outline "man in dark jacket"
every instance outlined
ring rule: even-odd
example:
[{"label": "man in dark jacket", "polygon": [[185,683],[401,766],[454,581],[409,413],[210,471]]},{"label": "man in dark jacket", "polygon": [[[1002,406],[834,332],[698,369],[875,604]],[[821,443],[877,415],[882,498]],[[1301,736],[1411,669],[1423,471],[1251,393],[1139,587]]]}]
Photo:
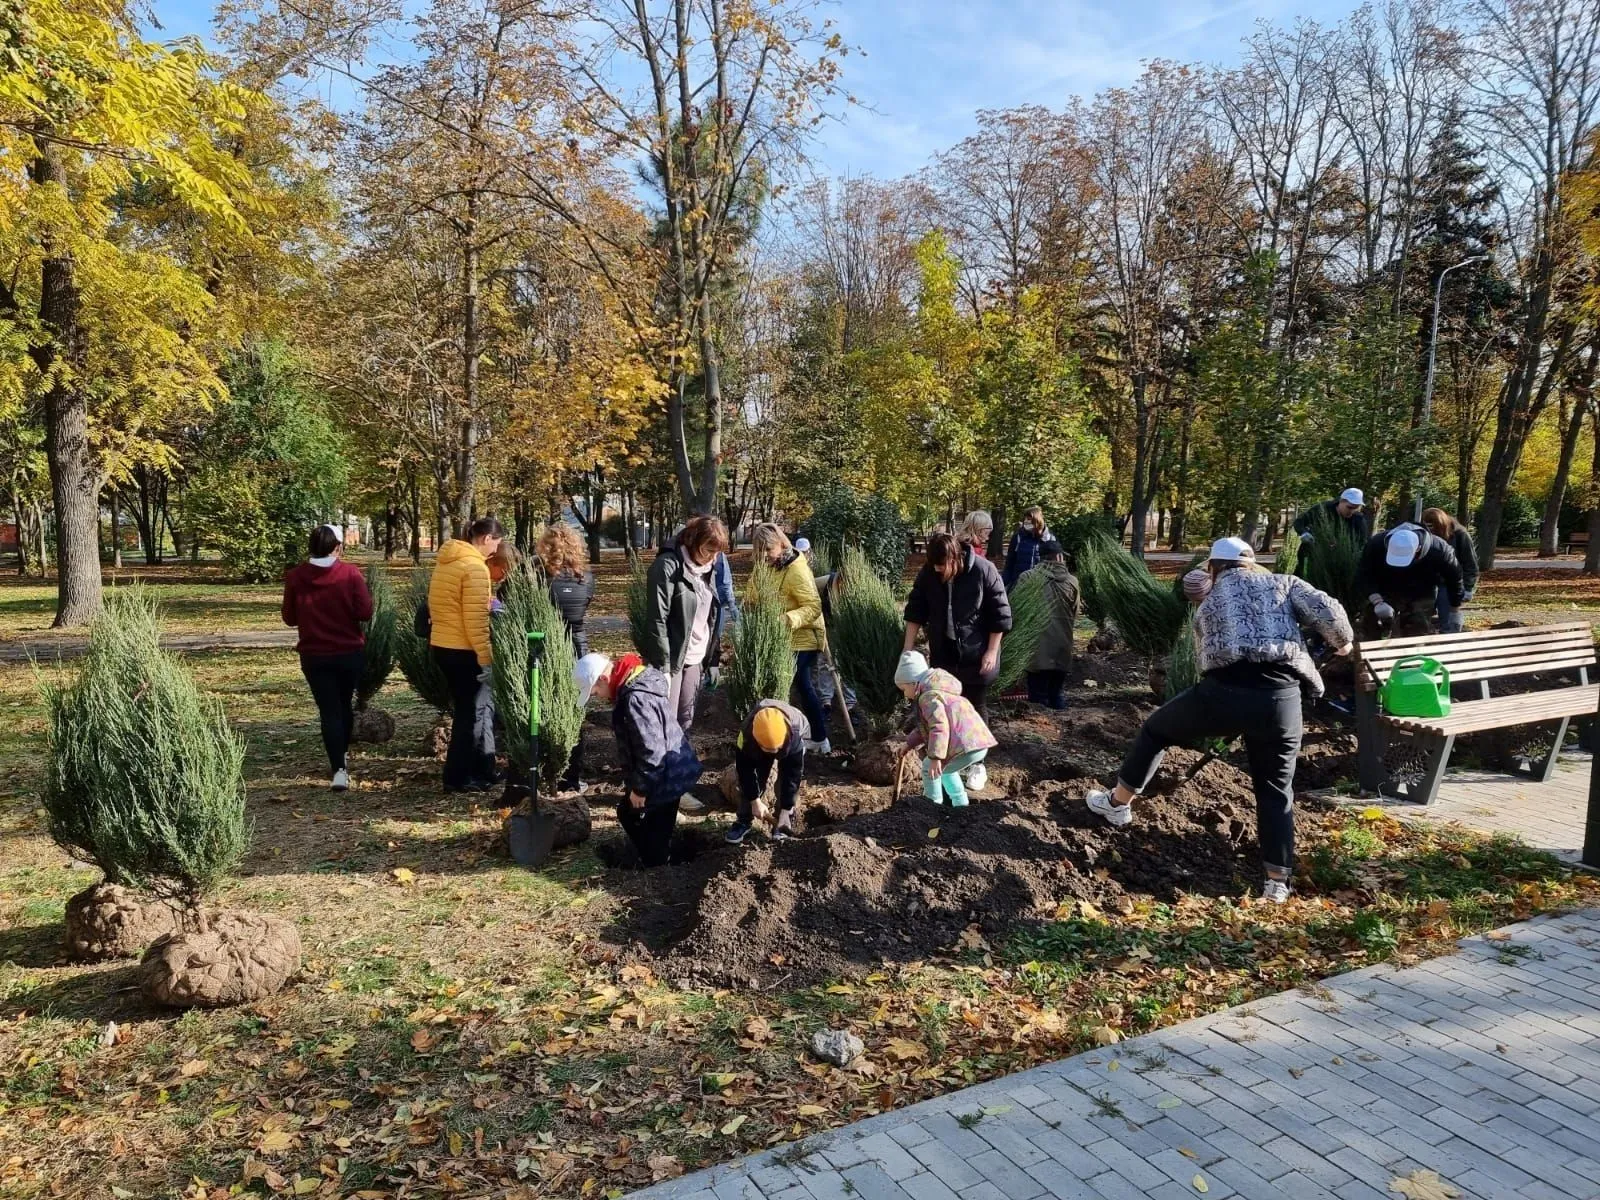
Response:
[{"label": "man in dark jacket", "polygon": [[646,868],[666,864],[682,796],[699,781],[703,767],[673,713],[667,677],[659,670],[646,666],[638,655],[629,652],[613,663],[602,655],[590,654],[579,660],[575,672],[581,698],[585,705],[591,696],[613,704],[611,719],[618,759],[627,791],[616,807],[618,819]]},{"label": "man in dark jacket", "polygon": [[927,636],[929,666],[949,672],[961,683],[963,696],[986,718],[986,691],[998,671],[1001,639],[1012,629],[1012,613],[1006,589],[998,570],[986,559],[958,543],[951,533],[935,533],[928,540],[927,560],[914,580],[904,611],[906,629],[903,650],[914,650],[919,633]]},{"label": "man in dark jacket", "polygon": [[804,747],[811,734],[806,717],[792,706],[777,700],[761,700],[744,723],[736,741],[735,765],[740,791],[740,800],[736,820],[725,836],[729,844],[740,844],[752,827],[756,803],[765,790],[774,765],[777,769],[776,795],[778,808],[773,828],[773,840],[784,840],[792,836],[794,813],[804,770]]},{"label": "man in dark jacket", "polygon": [[1416,524],[1404,524],[1370,539],[1362,555],[1356,577],[1357,593],[1365,598],[1362,625],[1362,640],[1374,640],[1389,634],[1402,637],[1428,634],[1431,614],[1442,589],[1453,607],[1459,607],[1464,599],[1464,584],[1460,564],[1449,544]]},{"label": "man in dark jacket", "polygon": [[1324,520],[1341,522],[1349,535],[1364,546],[1370,539],[1370,527],[1364,508],[1364,495],[1360,488],[1347,488],[1338,498],[1317,504],[1301,513],[1293,524],[1293,528],[1300,536],[1303,544],[1309,544],[1313,539],[1313,532],[1320,514]]},{"label": "man in dark jacket", "polygon": [[1014,532],[1007,550],[1003,575],[1003,581],[1008,590],[1014,588],[1021,575],[1037,566],[1041,560],[1044,544],[1053,539],[1045,523],[1042,509],[1036,506],[1028,509],[1022,522]]},{"label": "man in dark jacket", "polygon": [[1042,631],[1027,671],[1028,699],[1056,710],[1066,708],[1065,685],[1074,657],[1074,627],[1078,612],[1080,590],[1078,581],[1067,566],[1060,544],[1051,538],[1041,546],[1042,561],[1023,578],[1037,576],[1042,579],[1050,610],[1048,622]]}]

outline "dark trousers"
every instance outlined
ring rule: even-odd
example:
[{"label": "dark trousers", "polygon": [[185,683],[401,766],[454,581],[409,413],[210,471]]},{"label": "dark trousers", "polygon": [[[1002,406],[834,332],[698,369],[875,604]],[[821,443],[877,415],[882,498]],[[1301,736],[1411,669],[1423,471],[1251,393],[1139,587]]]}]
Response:
[{"label": "dark trousers", "polygon": [[954,676],[962,685],[962,694],[987,723],[988,717],[986,703],[988,690],[993,677],[982,672],[981,662],[960,663],[954,653],[947,656],[936,654],[930,656],[929,663],[932,668],[944,670]]},{"label": "dark trousers", "polygon": [[364,670],[364,651],[359,650],[339,655],[301,655],[301,666],[319,712],[321,735],[333,772],[347,766],[346,757],[354,725],[354,696]]},{"label": "dark trousers", "polygon": [[1063,670],[1048,670],[1044,671],[1027,671],[1026,676],[1028,701],[1058,710],[1066,707],[1065,687],[1067,672]]},{"label": "dark trousers", "polygon": [[642,866],[653,867],[666,864],[669,860],[671,840],[679,812],[680,797],[664,803],[651,803],[642,809],[634,809],[626,793],[617,805],[618,820],[636,850]]},{"label": "dark trousers", "polygon": [[822,741],[828,737],[827,713],[816,687],[814,672],[822,653],[819,650],[796,651],[795,684],[799,693],[800,707],[811,729],[811,740]]},{"label": "dark trousers", "polygon": [[1299,690],[1232,687],[1205,678],[1157,710],[1144,724],[1119,772],[1120,782],[1137,793],[1150,784],[1167,747],[1213,738],[1243,736],[1256,800],[1260,845],[1264,863],[1270,868],[1293,869],[1293,778],[1302,735],[1301,695]]},{"label": "dark trousers", "polygon": [[804,750],[800,749],[789,755],[771,755],[756,746],[739,746],[735,754],[735,764],[740,790],[740,799],[736,820],[747,825],[753,820],[753,803],[764,792],[774,764],[777,768],[776,795],[780,811],[795,808],[804,768]]},{"label": "dark trousers", "polygon": [[443,772],[444,786],[455,788],[492,784],[496,779],[493,700],[486,669],[479,666],[475,651],[435,647],[431,650],[450,688],[453,707],[452,733]]}]

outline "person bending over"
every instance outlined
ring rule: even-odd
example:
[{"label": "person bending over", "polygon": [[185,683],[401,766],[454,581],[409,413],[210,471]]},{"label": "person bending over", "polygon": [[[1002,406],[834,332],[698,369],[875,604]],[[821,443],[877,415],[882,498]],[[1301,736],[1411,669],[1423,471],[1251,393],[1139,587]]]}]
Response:
[{"label": "person bending over", "polygon": [[760,702],[744,723],[736,741],[735,764],[740,791],[740,801],[736,819],[725,836],[729,844],[740,844],[752,827],[756,803],[764,792],[774,767],[777,771],[776,794],[778,809],[773,829],[773,840],[785,840],[792,836],[795,808],[804,771],[804,755],[810,730],[806,717],[792,706],[777,700],[767,699]]},{"label": "person bending over", "polygon": [[949,672],[930,668],[924,656],[912,650],[901,654],[894,680],[913,705],[913,728],[907,739],[905,754],[923,749],[923,785],[925,797],[937,804],[947,796],[952,807],[967,807],[968,797],[961,773],[982,764],[997,741],[973,705],[962,694],[962,684]]},{"label": "person bending over", "polygon": [[585,707],[591,698],[613,705],[611,719],[618,759],[627,791],[616,807],[618,820],[645,868],[666,864],[682,796],[699,781],[703,767],[676,718],[667,675],[645,664],[639,655],[630,652],[614,661],[593,652],[579,660],[574,670],[581,702]]},{"label": "person bending over", "polygon": [[1359,562],[1356,579],[1357,594],[1366,598],[1362,618],[1362,640],[1374,640],[1391,635],[1402,637],[1428,634],[1430,619],[1442,592],[1452,608],[1460,609],[1466,595],[1462,569],[1450,544],[1417,525],[1404,524],[1371,538]]},{"label": "person bending over", "polygon": [[1111,791],[1094,790],[1086,798],[1087,807],[1115,827],[1133,822],[1132,800],[1150,784],[1167,748],[1213,738],[1243,737],[1257,806],[1260,846],[1266,877],[1262,898],[1277,905],[1286,901],[1294,861],[1293,778],[1302,735],[1301,691],[1320,696],[1324,686],[1303,641],[1302,626],[1314,628],[1337,656],[1350,652],[1354,632],[1339,602],[1297,578],[1270,573],[1256,566],[1251,547],[1239,538],[1223,538],[1212,546],[1207,567],[1184,576],[1184,592],[1195,606],[1193,619],[1201,680],[1159,709],[1143,724]]}]

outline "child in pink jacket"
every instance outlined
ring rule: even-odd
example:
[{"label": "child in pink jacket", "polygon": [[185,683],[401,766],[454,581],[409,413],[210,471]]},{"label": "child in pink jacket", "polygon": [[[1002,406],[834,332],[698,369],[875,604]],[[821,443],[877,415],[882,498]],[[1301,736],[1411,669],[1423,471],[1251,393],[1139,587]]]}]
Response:
[{"label": "child in pink jacket", "polygon": [[901,655],[894,680],[914,706],[915,727],[907,738],[907,752],[924,747],[923,780],[925,797],[937,804],[947,795],[953,807],[967,807],[968,799],[961,773],[986,758],[987,751],[998,743],[972,704],[962,696],[962,685],[950,672],[929,669],[923,654],[909,650]]}]

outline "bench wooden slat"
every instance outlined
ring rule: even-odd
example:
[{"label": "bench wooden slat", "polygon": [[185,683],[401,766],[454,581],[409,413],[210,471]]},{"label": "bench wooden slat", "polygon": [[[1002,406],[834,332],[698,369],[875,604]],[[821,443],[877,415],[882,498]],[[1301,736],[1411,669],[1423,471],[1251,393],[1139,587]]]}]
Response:
[{"label": "bench wooden slat", "polygon": [[1569,670],[1594,664],[1596,654],[1593,630],[1586,621],[1549,626],[1516,628],[1457,635],[1427,635],[1358,646],[1357,688],[1367,692],[1374,690],[1399,660],[1420,655],[1433,658],[1450,670],[1453,681],[1464,682],[1552,670]]},{"label": "bench wooden slat", "polygon": [[1381,661],[1390,662],[1426,651],[1459,655],[1493,651],[1511,646],[1530,645],[1577,645],[1594,643],[1594,633],[1587,626],[1575,628],[1495,631],[1475,634],[1435,635],[1425,638],[1392,639],[1387,641],[1361,643],[1359,647],[1362,658],[1375,662]]},{"label": "bench wooden slat", "polygon": [[1568,687],[1553,691],[1456,703],[1448,716],[1437,718],[1400,717],[1385,715],[1379,718],[1384,724],[1410,731],[1444,734],[1458,734],[1593,714],[1600,706],[1600,684],[1583,687]]}]

